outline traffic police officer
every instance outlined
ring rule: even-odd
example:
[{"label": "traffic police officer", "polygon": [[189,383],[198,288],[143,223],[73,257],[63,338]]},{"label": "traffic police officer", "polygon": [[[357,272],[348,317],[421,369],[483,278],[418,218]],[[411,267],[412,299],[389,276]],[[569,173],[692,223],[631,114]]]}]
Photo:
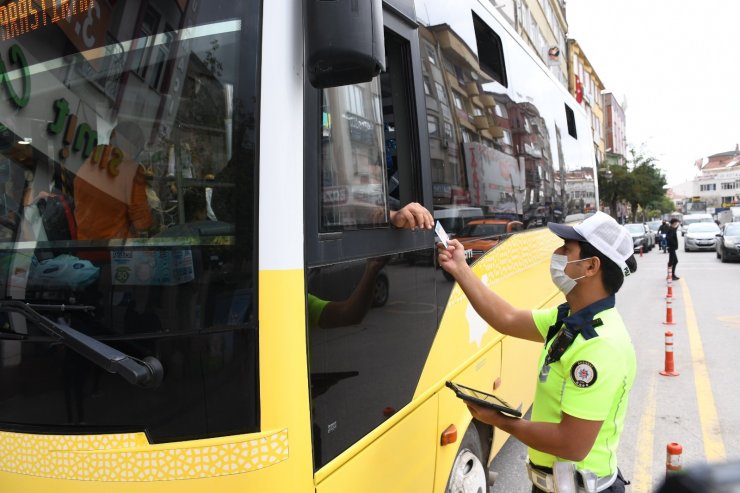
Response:
[{"label": "traffic police officer", "polygon": [[564,244],[553,252],[550,269],[552,280],[564,294],[567,302],[555,308],[534,311],[515,308],[479,280],[465,262],[464,247],[456,240],[449,241],[448,249],[439,244],[439,264],[454,276],[479,315],[498,331],[511,336],[544,343],[539,360],[539,376],[530,420],[509,417],[491,409],[468,403],[471,415],[510,434],[529,446],[528,470],[533,492],[554,491],[558,472],[565,465],[570,467],[573,490],[623,492],[625,482],[617,468],[616,450],[623,427],[629,393],[635,377],[636,365],[634,349],[621,317],[615,308],[615,294],[621,287],[625,277],[636,270],[632,240],[628,231],[606,214],[598,212],[575,227],[549,222],[550,230],[564,240]]}]

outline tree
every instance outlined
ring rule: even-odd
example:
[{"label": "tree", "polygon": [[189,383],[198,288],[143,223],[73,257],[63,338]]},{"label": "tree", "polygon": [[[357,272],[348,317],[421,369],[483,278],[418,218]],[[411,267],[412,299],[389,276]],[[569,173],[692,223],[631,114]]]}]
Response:
[{"label": "tree", "polygon": [[655,158],[645,155],[640,151],[630,148],[629,157],[626,164],[607,164],[598,171],[598,183],[600,200],[609,206],[612,215],[616,218],[617,204],[622,201],[630,203],[632,214],[631,221],[636,221],[637,210],[641,207],[644,215],[651,208],[655,210],[664,208],[662,201],[665,196],[665,192],[663,188],[666,183],[665,179],[655,165]]},{"label": "tree", "polygon": [[[639,205],[645,211],[648,205],[660,200],[665,196],[664,186],[666,183],[665,178],[655,165],[655,159],[644,155],[633,148],[629,151],[631,156],[628,162],[631,166],[632,186],[629,192],[629,196],[624,198],[630,203],[632,211],[632,221],[636,222],[636,215]],[[644,216],[642,220],[648,219]]]},{"label": "tree", "polygon": [[645,208],[645,210],[649,217],[653,217],[660,216],[673,212],[675,208],[675,204],[670,198],[665,195],[663,195],[660,199],[649,203]]},{"label": "tree", "polygon": [[618,164],[609,164],[604,168],[598,170],[598,181],[599,195],[602,202],[608,204],[611,215],[616,219],[617,203],[628,198],[624,192],[632,188],[632,177],[627,166]]}]

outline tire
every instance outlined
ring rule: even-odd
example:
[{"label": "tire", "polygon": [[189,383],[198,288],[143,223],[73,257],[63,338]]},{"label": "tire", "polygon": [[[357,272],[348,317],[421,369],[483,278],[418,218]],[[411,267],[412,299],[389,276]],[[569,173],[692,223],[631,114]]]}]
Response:
[{"label": "tire", "polygon": [[716,251],[716,258],[718,259],[722,258],[721,257],[720,253]]},{"label": "tire", "polygon": [[445,493],[489,493],[488,475],[479,434],[475,424],[471,422],[464,436],[453,464]]},{"label": "tire", "polygon": [[722,263],[727,263],[728,261],[726,256],[725,255],[723,250],[720,250],[720,259]]},{"label": "tire", "polygon": [[381,274],[376,277],[375,285],[373,290],[372,307],[379,307],[384,306],[387,302],[389,298],[389,281],[386,275]]}]

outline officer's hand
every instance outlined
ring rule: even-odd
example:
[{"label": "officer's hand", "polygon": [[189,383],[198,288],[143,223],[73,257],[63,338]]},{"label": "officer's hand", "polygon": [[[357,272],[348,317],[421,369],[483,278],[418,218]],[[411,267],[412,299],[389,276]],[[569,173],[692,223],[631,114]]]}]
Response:
[{"label": "officer's hand", "polygon": [[473,403],[465,402],[472,416],[479,421],[497,427],[501,428],[505,421],[514,418],[510,418],[499,412],[493,409],[477,405]]},{"label": "officer's hand", "polygon": [[417,228],[431,230],[433,226],[434,222],[432,214],[424,207],[420,203],[413,202],[408,204],[399,210],[390,212],[390,222],[397,228],[411,229],[414,230]]},{"label": "officer's hand", "polygon": [[468,268],[465,256],[465,247],[457,240],[453,239],[448,241],[448,246],[446,249],[441,242],[437,243],[438,255],[438,260],[440,267],[456,278],[461,274],[463,270]]}]

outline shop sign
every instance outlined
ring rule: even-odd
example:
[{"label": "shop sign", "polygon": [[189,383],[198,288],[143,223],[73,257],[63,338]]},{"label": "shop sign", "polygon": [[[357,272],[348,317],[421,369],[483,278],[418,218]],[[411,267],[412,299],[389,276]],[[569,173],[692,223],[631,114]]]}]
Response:
[{"label": "shop sign", "polygon": [[[10,99],[17,108],[22,108],[26,106],[30,100],[31,86],[31,79],[27,61],[23,52],[19,45],[15,44],[9,48],[7,57],[11,65],[7,66],[0,55],[0,88],[4,89]],[[20,96],[14,86],[8,71],[8,67],[16,67],[20,72],[21,80],[19,85],[22,89]]]}]

